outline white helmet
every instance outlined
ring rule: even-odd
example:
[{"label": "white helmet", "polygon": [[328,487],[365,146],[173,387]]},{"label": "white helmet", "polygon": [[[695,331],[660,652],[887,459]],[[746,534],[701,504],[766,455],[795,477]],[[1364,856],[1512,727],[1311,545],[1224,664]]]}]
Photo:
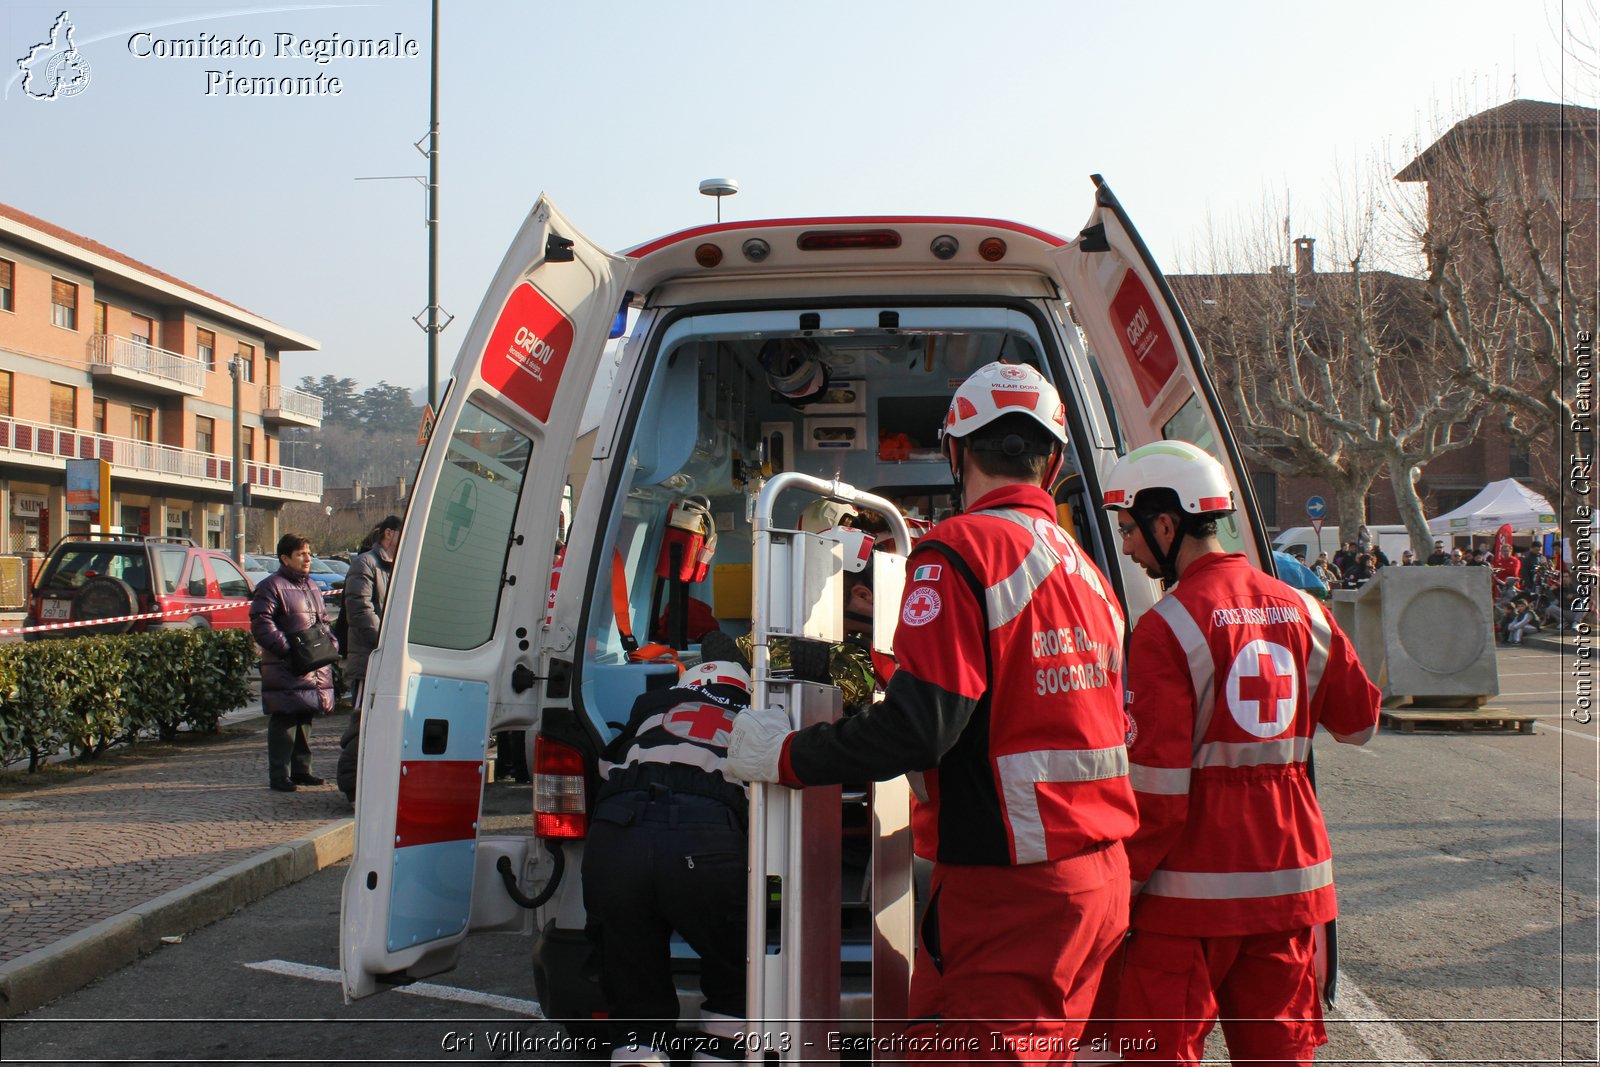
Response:
[{"label": "white helmet", "polygon": [[827,389],[830,379],[826,363],[821,359],[821,347],[811,338],[774,338],[765,342],[758,353],[758,361],[766,372],[768,384],[786,400],[798,407],[818,400]]},{"label": "white helmet", "polygon": [[940,436],[941,451],[948,455],[950,439],[963,438],[1003,416],[1020,413],[1031,417],[1047,430],[1060,445],[1066,446],[1065,408],[1056,389],[1032,366],[992,362],[973,372],[954,392]]},{"label": "white helmet", "polygon": [[859,573],[865,569],[871,558],[875,542],[871,534],[849,527],[839,526],[825,531],[820,535],[824,538],[841,542],[844,548],[844,569],[846,573]]},{"label": "white helmet", "polygon": [[799,528],[804,531],[821,533],[840,526],[846,519],[859,518],[859,511],[852,505],[823,496],[803,510],[799,518]]},{"label": "white helmet", "polygon": [[1235,511],[1233,492],[1223,468],[1213,457],[1195,445],[1185,441],[1172,440],[1153,443],[1137,448],[1120,459],[1112,469],[1103,488],[1103,507],[1109,510],[1131,510],[1140,491],[1155,488],[1168,488],[1175,492],[1184,511],[1196,515]]},{"label": "white helmet", "polygon": [[750,690],[750,678],[744,667],[735,662],[727,660],[712,660],[684,670],[677,686],[701,689],[713,685],[733,685],[748,694]]}]

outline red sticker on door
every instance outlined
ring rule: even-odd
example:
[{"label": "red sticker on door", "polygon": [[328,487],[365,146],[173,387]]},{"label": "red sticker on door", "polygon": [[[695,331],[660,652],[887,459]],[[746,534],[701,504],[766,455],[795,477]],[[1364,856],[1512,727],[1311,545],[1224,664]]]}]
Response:
[{"label": "red sticker on door", "polygon": [[481,373],[486,383],[543,423],[548,421],[555,393],[572,345],[574,331],[572,322],[530,284],[524,282],[511,293],[495,325],[482,359]]},{"label": "red sticker on door", "polygon": [[1130,269],[1126,273],[1111,304],[1112,321],[1141,394],[1142,401],[1148,406],[1177,369],[1177,352],[1149,293],[1135,272]]}]

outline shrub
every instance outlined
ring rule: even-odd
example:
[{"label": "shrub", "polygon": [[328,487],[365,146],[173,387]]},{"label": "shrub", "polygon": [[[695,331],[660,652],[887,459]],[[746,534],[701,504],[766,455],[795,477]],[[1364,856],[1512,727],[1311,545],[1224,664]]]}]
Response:
[{"label": "shrub", "polygon": [[96,636],[0,646],[0,763],[9,764],[28,757],[30,772],[45,758],[69,746],[84,757],[93,758],[113,743],[153,734],[169,741],[184,724],[199,732],[214,731],[223,713],[246,704],[250,698],[249,673],[256,660],[256,649],[247,631],[184,629],[137,634]]}]

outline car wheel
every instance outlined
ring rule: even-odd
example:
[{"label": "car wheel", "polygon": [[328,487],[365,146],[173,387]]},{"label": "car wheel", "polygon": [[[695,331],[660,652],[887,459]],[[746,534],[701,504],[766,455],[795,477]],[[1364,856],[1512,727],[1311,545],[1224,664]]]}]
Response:
[{"label": "car wheel", "polygon": [[112,620],[99,625],[79,627],[75,630],[81,634],[123,634],[133,627],[133,620],[127,617],[137,613],[137,597],[132,587],[120,579],[103,575],[88,579],[77,592],[73,600],[72,617],[75,621],[102,619]]}]

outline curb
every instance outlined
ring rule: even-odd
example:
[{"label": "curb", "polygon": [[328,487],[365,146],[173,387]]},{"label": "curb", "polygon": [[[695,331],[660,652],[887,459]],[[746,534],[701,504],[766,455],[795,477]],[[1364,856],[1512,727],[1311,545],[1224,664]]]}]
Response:
[{"label": "curb", "polygon": [[277,846],[10,961],[0,964],[0,1018],[8,1018],[36,1008],[118,969],[159,948],[162,937],[185,934],[224,917],[243,906],[349,858],[353,851],[353,819],[345,817],[284,845]]}]

